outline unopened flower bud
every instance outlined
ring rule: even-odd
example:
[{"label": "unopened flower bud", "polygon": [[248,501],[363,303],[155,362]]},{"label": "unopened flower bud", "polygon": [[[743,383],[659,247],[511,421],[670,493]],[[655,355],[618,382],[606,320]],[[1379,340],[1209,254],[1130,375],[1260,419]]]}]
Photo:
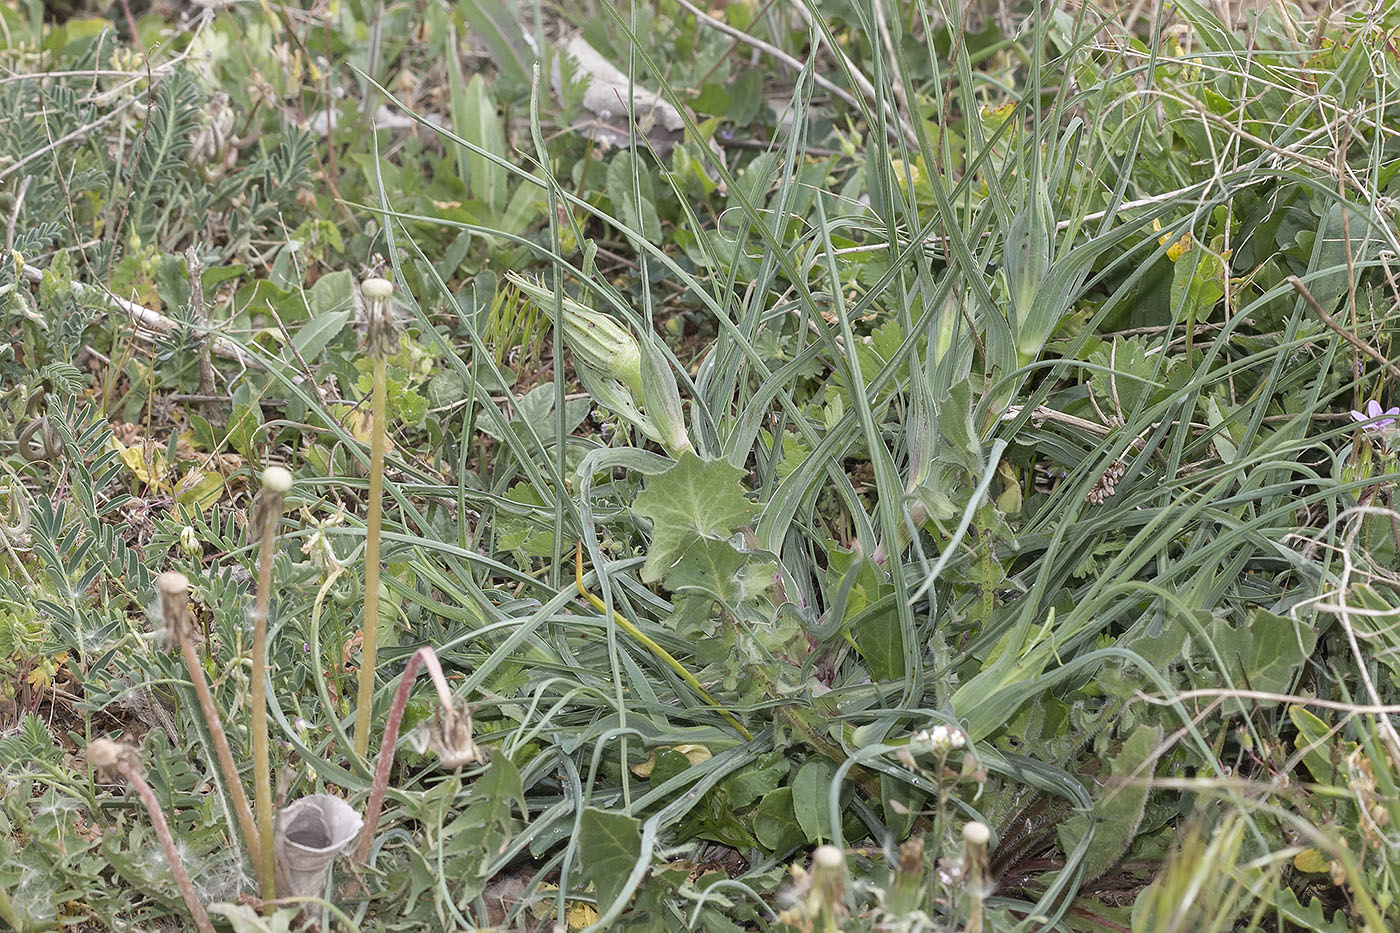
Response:
[{"label": "unopened flower bud", "polygon": [[191,557],[200,557],[203,552],[203,545],[193,527],[186,524],[181,531],[179,541],[182,550]]},{"label": "unopened flower bud", "polygon": [[[589,308],[566,294],[561,299],[563,337],[576,362],[602,376],[620,381],[637,401],[643,398],[641,349],[632,335],[609,315]],[[507,273],[508,280],[541,307],[552,306],[555,293],[535,282],[513,273]]]}]

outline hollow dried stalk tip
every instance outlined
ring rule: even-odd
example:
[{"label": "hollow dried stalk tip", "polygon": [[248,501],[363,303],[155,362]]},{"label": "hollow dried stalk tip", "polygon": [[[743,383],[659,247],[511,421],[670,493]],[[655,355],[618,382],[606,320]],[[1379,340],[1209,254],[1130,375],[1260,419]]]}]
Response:
[{"label": "hollow dried stalk tip", "polygon": [[176,571],[167,571],[155,577],[155,586],[160,595],[162,617],[165,627],[165,635],[170,641],[182,640],[189,634],[184,628],[188,620],[188,615],[185,611],[190,589],[189,580],[185,575]]}]

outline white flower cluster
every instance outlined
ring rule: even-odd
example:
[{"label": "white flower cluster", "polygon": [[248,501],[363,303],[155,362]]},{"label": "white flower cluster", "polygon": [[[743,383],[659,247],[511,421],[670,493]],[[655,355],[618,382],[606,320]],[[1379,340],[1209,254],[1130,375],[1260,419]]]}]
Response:
[{"label": "white flower cluster", "polygon": [[953,750],[963,748],[966,744],[966,734],[959,728],[939,724],[930,729],[920,730],[913,735],[913,741],[918,744],[925,745],[935,754],[944,755]]}]

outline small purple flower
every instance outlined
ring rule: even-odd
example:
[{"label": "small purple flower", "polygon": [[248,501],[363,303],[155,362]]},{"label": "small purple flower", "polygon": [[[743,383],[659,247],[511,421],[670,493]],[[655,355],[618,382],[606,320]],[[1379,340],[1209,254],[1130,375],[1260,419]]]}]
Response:
[{"label": "small purple flower", "polygon": [[1382,432],[1396,424],[1396,420],[1400,417],[1400,407],[1394,407],[1384,411],[1377,400],[1372,399],[1367,403],[1365,411],[1353,410],[1350,413],[1355,422],[1364,423],[1364,430],[1378,433]]}]

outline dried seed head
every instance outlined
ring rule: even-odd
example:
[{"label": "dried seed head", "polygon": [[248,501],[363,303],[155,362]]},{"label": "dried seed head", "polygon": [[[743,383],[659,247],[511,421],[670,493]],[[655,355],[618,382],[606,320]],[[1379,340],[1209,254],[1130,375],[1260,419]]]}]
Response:
[{"label": "dried seed head", "polygon": [[281,515],[285,498],[293,483],[292,473],[281,466],[268,466],[261,475],[261,494],[257,504],[254,524],[260,537],[268,531],[267,523],[271,523],[274,530]]},{"label": "dried seed head", "polygon": [[1127,465],[1121,460],[1114,460],[1086,495],[1086,500],[1092,505],[1102,505],[1105,500],[1116,494],[1116,487],[1127,471]]},{"label": "dried seed head", "polygon": [[816,918],[825,917],[836,921],[845,915],[846,880],[845,875],[845,857],[841,850],[831,845],[823,845],[814,850],[812,857],[812,887],[808,895],[806,904],[809,916]]},{"label": "dried seed head", "polygon": [[366,351],[370,356],[382,358],[392,355],[398,348],[399,326],[394,312],[392,298],[394,286],[390,281],[378,277],[365,279],[361,284],[360,291],[363,300],[364,312],[363,323]]},{"label": "dried seed head", "polygon": [[187,608],[190,587],[188,577],[177,571],[166,571],[158,576],[154,582],[160,596],[162,618],[165,626],[164,637],[172,643],[189,636],[189,618]]},{"label": "dried seed head", "polygon": [[990,841],[990,829],[986,824],[975,821],[963,825],[963,839],[970,847],[985,848]]},{"label": "dried seed head", "polygon": [[815,850],[812,857],[814,871],[821,871],[828,872],[840,870],[844,864],[844,858],[840,850],[830,845],[822,845]]},{"label": "dried seed head", "polygon": [[484,761],[486,757],[484,751],[474,744],[472,718],[466,705],[454,710],[439,706],[429,726],[428,735],[428,745],[439,757],[445,767],[455,769],[465,765]]},{"label": "dried seed head", "polygon": [[392,297],[393,285],[389,280],[377,277],[372,277],[364,280],[361,284],[361,292],[367,300],[383,300]]},{"label": "dried seed head", "polygon": [[115,772],[125,777],[133,773],[139,775],[142,770],[139,757],[135,749],[128,745],[107,739],[99,738],[92,741],[87,748],[87,755],[90,765],[96,770],[109,773]]},{"label": "dried seed head", "polygon": [[266,468],[263,472],[261,478],[263,490],[268,493],[284,496],[291,488],[293,481],[293,477],[290,471],[282,467],[273,465]]}]

